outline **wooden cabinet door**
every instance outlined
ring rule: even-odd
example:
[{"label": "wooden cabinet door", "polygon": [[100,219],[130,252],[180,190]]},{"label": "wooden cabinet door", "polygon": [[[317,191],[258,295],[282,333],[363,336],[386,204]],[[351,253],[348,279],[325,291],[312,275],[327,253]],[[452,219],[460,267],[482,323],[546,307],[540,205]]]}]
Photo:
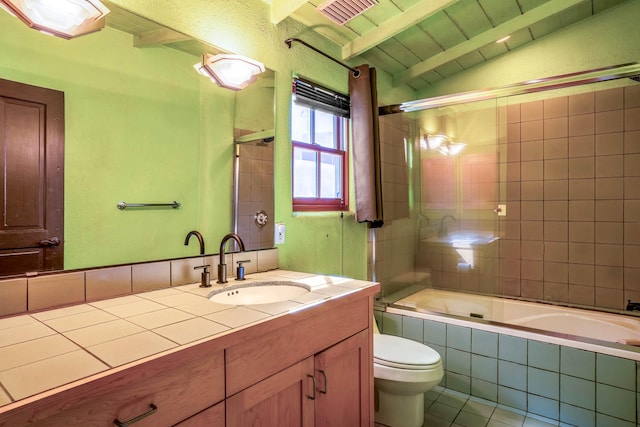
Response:
[{"label": "wooden cabinet door", "polygon": [[370,343],[369,331],[365,330],[341,342],[318,354],[315,358],[315,373],[317,385],[315,407],[316,427],[369,426],[371,421],[370,408],[372,362],[369,349]]},{"label": "wooden cabinet door", "polygon": [[225,406],[224,402],[221,402],[175,425],[175,427],[200,427],[204,426],[209,427],[225,427]]},{"label": "wooden cabinet door", "polygon": [[226,399],[226,405],[227,427],[266,426],[285,426],[289,427],[304,426],[313,426],[314,407],[313,402],[314,384],[312,375],[313,369],[313,358],[311,357],[265,379],[254,385]]}]

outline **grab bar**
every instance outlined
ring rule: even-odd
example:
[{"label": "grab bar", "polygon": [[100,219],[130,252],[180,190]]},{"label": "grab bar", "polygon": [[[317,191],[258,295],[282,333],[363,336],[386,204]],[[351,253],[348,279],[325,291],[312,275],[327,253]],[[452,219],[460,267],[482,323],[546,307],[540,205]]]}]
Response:
[{"label": "grab bar", "polygon": [[174,201],[171,203],[127,203],[121,200],[117,205],[117,209],[123,210],[128,207],[135,207],[133,208],[142,207],[168,207],[177,208],[181,206],[180,202]]}]

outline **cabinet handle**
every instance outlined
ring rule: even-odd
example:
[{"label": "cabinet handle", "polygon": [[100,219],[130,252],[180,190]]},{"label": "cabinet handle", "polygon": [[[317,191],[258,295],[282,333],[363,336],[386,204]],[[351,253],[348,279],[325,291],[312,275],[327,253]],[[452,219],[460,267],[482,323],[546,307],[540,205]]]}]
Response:
[{"label": "cabinet handle", "polygon": [[322,370],[318,370],[318,372],[322,374],[324,378],[324,390],[319,390],[320,393],[325,394],[327,393],[328,389],[328,378],[326,372]]},{"label": "cabinet handle", "polygon": [[308,374],[306,375],[313,380],[313,395],[309,396],[308,394],[307,397],[312,400],[315,400],[316,396],[315,392],[316,390],[316,379],[314,375]]},{"label": "cabinet handle", "polygon": [[152,403],[148,406],[150,406],[150,410],[138,416],[127,421],[122,422],[117,419],[114,420],[114,424],[118,426],[119,427],[127,427],[157,412],[157,406]]}]

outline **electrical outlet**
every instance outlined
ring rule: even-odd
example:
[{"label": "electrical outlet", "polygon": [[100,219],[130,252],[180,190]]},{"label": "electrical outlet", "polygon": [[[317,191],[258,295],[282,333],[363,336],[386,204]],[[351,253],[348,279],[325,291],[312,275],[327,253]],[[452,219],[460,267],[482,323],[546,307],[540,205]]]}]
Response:
[{"label": "electrical outlet", "polygon": [[498,208],[496,210],[498,216],[506,216],[506,204],[498,204]]},{"label": "electrical outlet", "polygon": [[275,236],[274,241],[275,239],[275,244],[284,244],[285,242],[285,225],[282,223],[276,223],[274,228],[275,230]]}]

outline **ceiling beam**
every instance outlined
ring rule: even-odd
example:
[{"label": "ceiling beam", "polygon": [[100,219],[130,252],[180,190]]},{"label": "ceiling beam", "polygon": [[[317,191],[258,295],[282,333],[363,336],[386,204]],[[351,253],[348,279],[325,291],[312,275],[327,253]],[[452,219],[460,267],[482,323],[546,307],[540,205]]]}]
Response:
[{"label": "ceiling beam", "polygon": [[436,55],[394,75],[392,79],[393,86],[397,86],[408,82],[438,67],[497,40],[500,38],[527,27],[548,17],[561,12],[574,6],[582,2],[584,0],[550,0],[550,1],[496,27]]},{"label": "ceiling beam", "polygon": [[191,39],[191,37],[173,30],[164,28],[135,35],[133,43],[136,48],[150,47],[172,43],[186,41]]},{"label": "ceiling beam", "polygon": [[363,34],[342,47],[342,59],[347,60],[359,55],[415,25],[440,11],[458,2],[460,0],[422,0],[399,14],[390,18],[375,28]]},{"label": "ceiling beam", "polygon": [[271,22],[276,25],[286,18],[293,14],[300,7],[308,1],[306,0],[271,0]]}]

